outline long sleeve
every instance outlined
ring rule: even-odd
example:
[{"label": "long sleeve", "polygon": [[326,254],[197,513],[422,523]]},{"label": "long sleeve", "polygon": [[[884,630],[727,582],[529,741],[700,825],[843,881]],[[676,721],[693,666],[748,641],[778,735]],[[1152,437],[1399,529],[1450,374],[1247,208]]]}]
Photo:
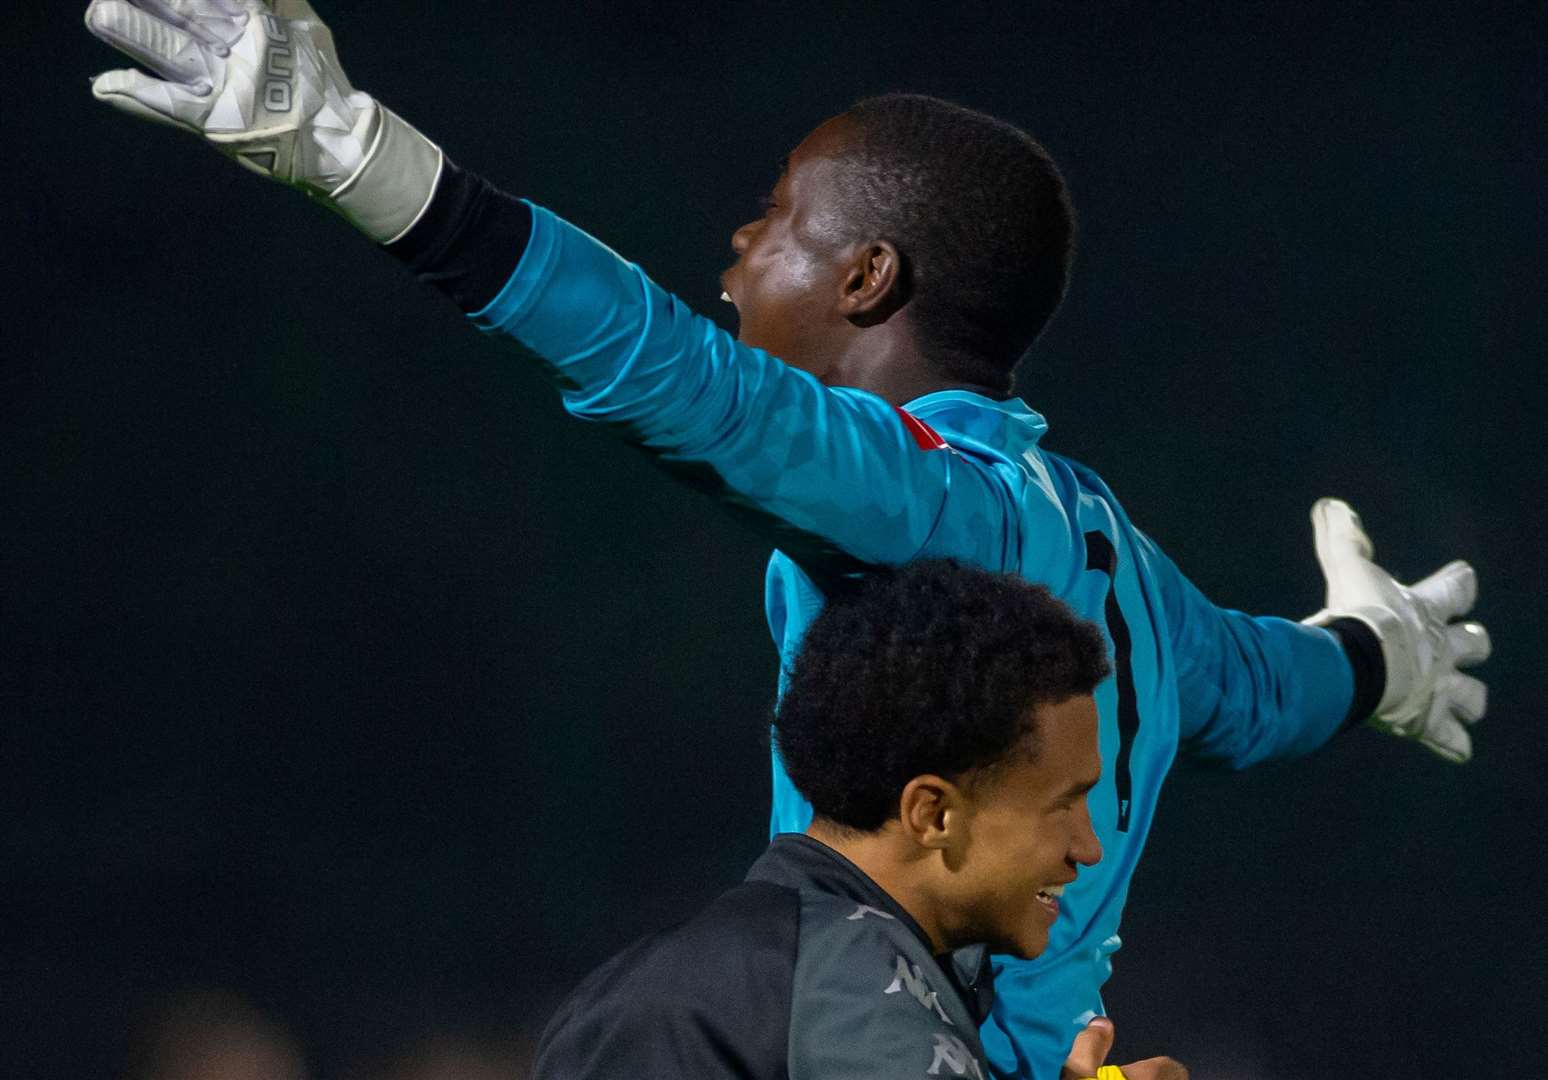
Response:
[{"label": "long sleeve", "polygon": [[1238,770],[1269,761],[1306,755],[1324,744],[1344,726],[1356,697],[1355,673],[1338,634],[1277,617],[1252,616],[1211,604],[1148,537],[1135,531],[1162,595],[1176,659],[1180,717],[1179,746],[1185,756]]},{"label": "long sleeve", "polygon": [[471,318],[483,331],[512,338],[541,360],[559,386],[566,409],[579,418],[606,422],[684,478],[775,524],[778,543],[798,533],[862,564],[898,564],[924,551],[938,531],[971,539],[966,551],[955,542],[952,554],[994,569],[1010,569],[1016,509],[1013,491],[992,466],[933,441],[927,428],[872,393],[829,387],[757,349],[743,345],[708,319],[696,315],[609,248],[540,207],[531,206],[531,233],[518,267],[498,295]]}]

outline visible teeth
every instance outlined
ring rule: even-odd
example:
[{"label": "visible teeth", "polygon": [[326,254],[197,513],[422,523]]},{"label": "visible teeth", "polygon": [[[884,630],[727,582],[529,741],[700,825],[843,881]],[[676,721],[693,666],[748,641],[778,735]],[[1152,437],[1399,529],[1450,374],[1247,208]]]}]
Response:
[{"label": "visible teeth", "polygon": [[721,300],[728,303],[733,303],[732,299],[727,292],[723,291],[720,297]]},{"label": "visible teeth", "polygon": [[1057,898],[1063,894],[1065,886],[1061,885],[1051,886],[1040,891],[1040,894],[1052,898]]}]

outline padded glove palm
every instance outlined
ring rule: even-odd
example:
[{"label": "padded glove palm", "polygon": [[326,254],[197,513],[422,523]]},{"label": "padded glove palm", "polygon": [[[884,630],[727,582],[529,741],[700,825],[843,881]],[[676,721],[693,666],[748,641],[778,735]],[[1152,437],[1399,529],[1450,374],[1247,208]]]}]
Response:
[{"label": "padded glove palm", "polygon": [[331,34],[305,0],[92,0],[85,17],[89,30],[154,73],[124,68],[94,78],[93,95],[135,116],[191,130],[246,167],[323,198],[374,239],[386,243],[406,232],[430,201],[441,167],[440,149],[368,95],[353,89],[338,62]]}]

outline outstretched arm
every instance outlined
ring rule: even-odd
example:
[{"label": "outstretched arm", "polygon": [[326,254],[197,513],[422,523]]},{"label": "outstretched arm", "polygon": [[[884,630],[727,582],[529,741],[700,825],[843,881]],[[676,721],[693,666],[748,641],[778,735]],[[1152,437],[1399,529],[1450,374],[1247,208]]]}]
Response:
[{"label": "outstretched arm", "polygon": [[[923,427],[872,393],[828,387],[758,350],[743,346],[709,320],[695,315],[609,248],[545,210],[494,193],[451,166],[434,144],[344,78],[327,30],[304,0],[94,0],[87,13],[88,28],[155,72],[111,71],[94,82],[96,96],[126,111],[192,130],[247,167],[298,187],[329,205],[457,298],[482,329],[514,338],[547,366],[573,415],[611,423],[667,467],[758,516],[789,551],[846,565],[902,562],[948,542],[950,554],[999,570],[1016,550],[1014,505],[1008,488],[989,465],[934,445]],[[461,260],[460,246],[473,224],[476,257]],[[488,296],[490,265],[508,276]]]}]

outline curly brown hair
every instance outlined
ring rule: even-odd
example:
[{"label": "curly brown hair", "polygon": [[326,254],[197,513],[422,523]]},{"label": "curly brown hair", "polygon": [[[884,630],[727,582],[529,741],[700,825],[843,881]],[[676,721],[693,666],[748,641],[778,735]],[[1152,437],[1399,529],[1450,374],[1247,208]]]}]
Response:
[{"label": "curly brown hair", "polygon": [[871,832],[896,815],[902,790],[913,777],[928,773],[961,780],[1021,753],[1037,756],[1036,707],[1092,692],[1110,671],[1104,634],[1039,585],[945,560],[925,560],[867,575],[830,601],[808,629],[774,718],[775,742],[790,778],[821,817],[850,828]]}]

